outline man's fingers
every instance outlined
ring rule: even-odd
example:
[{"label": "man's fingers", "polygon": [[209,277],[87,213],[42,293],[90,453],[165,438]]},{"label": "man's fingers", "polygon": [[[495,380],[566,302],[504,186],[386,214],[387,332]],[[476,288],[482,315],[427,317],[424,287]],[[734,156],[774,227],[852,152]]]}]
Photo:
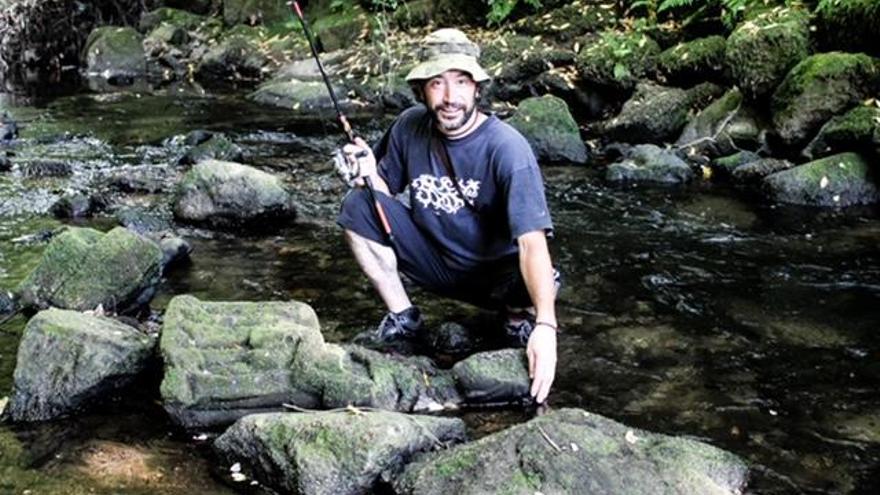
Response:
[{"label": "man's fingers", "polygon": [[529,348],[527,352],[529,370],[529,379],[533,379],[535,375],[535,363],[536,365],[535,353]]}]

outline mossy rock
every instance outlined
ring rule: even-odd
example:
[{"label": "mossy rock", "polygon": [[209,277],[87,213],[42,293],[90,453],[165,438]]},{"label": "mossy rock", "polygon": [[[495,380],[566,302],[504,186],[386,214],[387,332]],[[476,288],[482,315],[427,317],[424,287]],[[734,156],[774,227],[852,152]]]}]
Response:
[{"label": "mossy rock", "polygon": [[513,27],[518,32],[529,35],[538,35],[551,37],[563,42],[570,41],[589,33],[598,32],[616,26],[620,15],[616,5],[600,0],[575,0],[567,4],[540,14],[526,16],[514,23]]},{"label": "mossy rock", "polygon": [[815,11],[816,38],[819,46],[823,51],[832,51],[836,50],[854,52],[861,52],[875,56],[880,57],[880,47],[874,40],[880,31],[880,3],[875,0],[837,0],[820,2]]},{"label": "mossy rock", "polygon": [[295,214],[290,201],[290,196],[279,178],[275,176],[252,167],[236,163],[210,159],[196,163],[179,184],[174,199],[174,214],[177,219],[187,222],[223,228],[242,227],[265,228],[268,220],[287,220],[292,218]]},{"label": "mossy rock", "polygon": [[293,15],[291,11],[284,0],[222,0],[223,15],[223,19],[226,24],[230,26],[237,24],[264,24],[268,25],[284,21],[288,19]]},{"label": "mossy rock", "polygon": [[[307,114],[312,114],[324,112],[328,115],[334,111],[333,102],[329,95],[325,84],[321,81],[307,81],[274,79],[263,84],[255,91],[246,97],[251,100],[261,104],[274,106]],[[340,97],[339,102],[343,111],[353,108],[351,100],[345,97],[347,91],[343,88],[336,86],[333,91]]]},{"label": "mossy rock", "polygon": [[528,362],[525,352],[521,349],[507,349],[498,351],[492,351],[477,353],[454,365],[452,371],[469,404],[513,402],[526,398],[529,393],[530,381],[528,373]]},{"label": "mossy rock", "polygon": [[810,56],[803,60],[790,71],[772,97],[773,125],[782,142],[789,146],[802,145],[830,118],[843,112],[880,91],[880,60],[867,55],[832,52]]},{"label": "mossy rock", "polygon": [[848,152],[827,157],[781,172],[767,176],[764,180],[764,186],[770,198],[778,202],[802,205],[829,207],[846,206],[864,204],[874,204],[880,201],[880,192],[875,182],[875,172],[859,154]]},{"label": "mossy rock", "polygon": [[845,151],[878,152],[878,142],[874,139],[880,129],[880,108],[872,105],[859,105],[843,115],[836,116],[829,120],[820,130],[817,135],[803,151],[804,156],[813,159]]},{"label": "mossy rock", "polygon": [[109,318],[89,315],[75,311],[51,309],[39,313],[28,322],[19,346],[13,391],[7,412],[13,421],[44,421],[71,414],[82,408],[102,399],[132,383],[146,368],[155,346],[155,341],[139,330]]},{"label": "mossy rock", "polygon": [[124,228],[118,227],[105,234],[89,228],[70,228],[52,240],[43,253],[40,263],[17,288],[23,306],[40,308],[53,307],[80,310],[91,310],[101,305],[106,309],[120,311],[149,302],[161,275],[162,252],[157,244]]},{"label": "mossy rock", "polygon": [[725,178],[731,178],[734,171],[739,167],[758,160],[761,158],[758,154],[751,151],[740,151],[711,161],[712,170],[720,177]]},{"label": "mossy rock", "polygon": [[772,174],[791,169],[795,166],[792,162],[783,159],[769,158],[760,158],[758,159],[741,165],[735,168],[731,174],[733,181],[742,184],[754,184],[758,183],[766,177]]},{"label": "mossy rock", "polygon": [[352,412],[287,413],[250,415],[238,421],[214,442],[214,449],[227,464],[241,463],[245,471],[262,483],[287,493],[342,494],[371,493],[384,474],[399,472],[407,460],[421,453],[465,440],[465,424],[459,419],[376,411]]},{"label": "mossy rock", "polygon": [[[232,83],[239,83],[247,86],[255,84],[264,79],[269,72],[262,70],[271,63],[268,55],[261,45],[259,35],[250,32],[246,34],[237,33],[224,37],[221,42],[214,46],[202,57],[196,70],[196,78],[204,84],[211,85],[222,85]],[[251,30],[243,26],[243,30]]]},{"label": "mossy rock", "polygon": [[189,31],[195,31],[202,27],[206,22],[210,22],[209,18],[183,10],[167,7],[162,7],[143,14],[138,25],[138,30],[143,33],[147,33],[152,31],[163,24],[168,24]]},{"label": "mossy rock", "polygon": [[775,8],[740,24],[727,40],[725,59],[732,78],[747,99],[754,100],[760,99],[772,93],[788,72],[794,66],[809,54],[809,14],[803,10],[798,8]]},{"label": "mossy rock", "polygon": [[621,91],[629,91],[634,88],[638,80],[654,72],[657,58],[661,51],[659,45],[645,34],[635,32],[625,33],[606,29],[595,41],[582,48],[576,59],[577,68],[585,82]]},{"label": "mossy rock", "polygon": [[694,173],[687,163],[670,150],[661,148],[652,144],[641,144],[633,147],[622,160],[608,166],[606,173],[606,181],[618,183],[638,183],[662,185],[676,185],[686,183],[694,178]]},{"label": "mossy rock", "polygon": [[769,126],[755,108],[745,100],[741,92],[733,88],[699,112],[687,124],[675,144],[680,147],[685,147],[694,152],[712,157],[728,155],[741,148],[754,150],[759,148],[764,129]]},{"label": "mossy rock", "polygon": [[640,83],[632,97],[626,102],[618,115],[601,123],[600,128],[604,136],[609,139],[632,143],[662,143],[671,141],[681,132],[691,111],[702,107],[723,89],[711,83],[704,83],[688,90],[662,86],[651,83]]},{"label": "mossy rock", "polygon": [[89,73],[105,75],[109,78],[115,75],[136,76],[146,74],[146,57],[143,45],[143,36],[134,29],[129,27],[104,26],[96,29],[90,33],[86,42],[83,58],[86,69]]},{"label": "mossy rock", "polygon": [[198,143],[187,150],[182,157],[178,160],[178,164],[194,164],[204,160],[239,161],[243,155],[242,149],[224,134],[220,133],[216,133],[211,135],[208,139]]},{"label": "mossy rock", "polygon": [[657,434],[629,427],[598,415],[575,409],[562,409],[469,443],[422,457],[410,465],[394,483],[395,493],[429,495],[497,493],[525,494],[546,493],[656,493],[659,487],[668,494],[717,493],[740,493],[746,483],[747,465],[737,456],[707,444],[684,438]]},{"label": "mossy rock", "polygon": [[370,34],[370,20],[366,13],[360,5],[354,5],[336,13],[329,13],[316,17],[312,25],[314,34],[324,50],[329,52],[352,46],[358,42],[368,38]]},{"label": "mossy rock", "polygon": [[664,51],[658,56],[657,63],[658,74],[669,84],[688,87],[704,81],[720,81],[723,75],[726,44],[725,38],[716,35],[678,44]]},{"label": "mossy rock", "polygon": [[561,99],[551,95],[529,98],[520,102],[515,115],[507,122],[525,136],[535,153],[539,161],[553,163],[563,162],[581,164],[586,163],[588,158],[586,146],[580,136],[578,127],[568,108],[567,104]]}]

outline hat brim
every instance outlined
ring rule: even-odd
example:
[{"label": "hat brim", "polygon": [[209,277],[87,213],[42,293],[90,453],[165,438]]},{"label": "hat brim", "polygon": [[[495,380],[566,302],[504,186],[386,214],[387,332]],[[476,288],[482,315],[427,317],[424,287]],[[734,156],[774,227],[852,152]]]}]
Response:
[{"label": "hat brim", "polygon": [[475,57],[461,54],[448,54],[435,57],[418,64],[407,74],[406,79],[407,82],[430,79],[450,70],[457,70],[469,73],[474,81],[478,83],[488,81],[492,79],[479,64]]}]

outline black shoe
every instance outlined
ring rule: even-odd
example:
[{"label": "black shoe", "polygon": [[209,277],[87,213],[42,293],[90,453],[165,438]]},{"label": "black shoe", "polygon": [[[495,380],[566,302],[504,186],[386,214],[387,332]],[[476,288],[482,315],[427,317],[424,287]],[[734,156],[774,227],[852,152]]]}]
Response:
[{"label": "black shoe", "polygon": [[510,345],[522,347],[526,347],[531,334],[534,329],[536,320],[533,314],[526,312],[521,313],[508,313],[506,321],[503,328],[507,340]]},{"label": "black shoe", "polygon": [[[363,332],[354,337],[353,343],[368,347],[403,351],[411,349],[411,344],[415,344],[420,335],[423,322],[420,310],[414,305],[398,313],[389,312],[381,321],[376,329]],[[396,349],[400,344],[404,344],[401,349]]]}]

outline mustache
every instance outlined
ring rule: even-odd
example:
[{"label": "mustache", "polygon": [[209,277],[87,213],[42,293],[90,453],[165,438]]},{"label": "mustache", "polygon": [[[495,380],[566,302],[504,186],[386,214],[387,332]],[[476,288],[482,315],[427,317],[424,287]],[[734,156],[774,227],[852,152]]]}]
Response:
[{"label": "mustache", "polygon": [[453,110],[466,110],[466,105],[457,103],[453,103],[443,104],[442,103],[434,106],[432,110],[437,111],[446,110],[444,111]]}]

